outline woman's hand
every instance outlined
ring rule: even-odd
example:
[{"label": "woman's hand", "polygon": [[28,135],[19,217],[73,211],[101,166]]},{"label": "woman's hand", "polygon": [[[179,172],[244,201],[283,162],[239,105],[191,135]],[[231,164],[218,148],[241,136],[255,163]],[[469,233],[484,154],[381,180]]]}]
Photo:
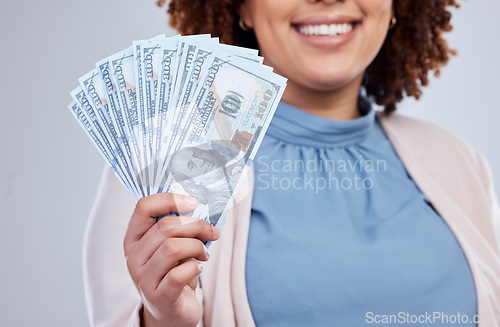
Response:
[{"label": "woman's hand", "polygon": [[156,218],[173,212],[177,213],[190,212],[196,208],[197,202],[194,198],[168,193],[161,193],[142,198],[138,202],[129,224],[124,241],[124,248],[127,265],[132,279],[142,298],[144,305],[142,319],[142,326],[196,326],[201,317],[201,310],[200,305],[195,295],[195,290],[197,286],[197,276],[202,272],[202,265],[197,261],[208,261],[209,253],[201,240],[214,241],[218,239],[221,231],[204,221],[196,218],[181,216],[165,217],[156,223]]}]

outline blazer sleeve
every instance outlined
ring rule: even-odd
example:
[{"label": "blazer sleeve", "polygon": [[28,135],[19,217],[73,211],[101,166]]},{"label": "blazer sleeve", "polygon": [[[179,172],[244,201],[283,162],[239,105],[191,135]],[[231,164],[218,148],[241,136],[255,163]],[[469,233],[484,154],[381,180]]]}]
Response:
[{"label": "blazer sleeve", "polygon": [[500,210],[499,199],[495,189],[493,176],[490,165],[484,156],[480,151],[476,150],[478,160],[479,164],[479,168],[482,180],[484,186],[487,191],[488,197],[488,210],[490,211],[492,219],[492,226],[494,230],[494,234],[496,242],[496,250],[498,255],[500,255]]},{"label": "blazer sleeve", "polygon": [[108,166],[103,172],[95,201],[89,218],[84,236],[83,253],[84,285],[87,309],[91,326],[101,326],[106,327],[127,326],[133,314],[137,310],[140,299],[128,271],[125,260],[123,248],[123,239],[132,213],[135,206],[135,201],[110,170]]},{"label": "blazer sleeve", "polygon": [[[107,166],[102,174],[101,180],[95,201],[87,225],[84,237],[83,252],[84,285],[87,310],[91,326],[108,327],[140,327],[140,315],[143,305],[141,299],[129,274],[125,259],[123,247],[123,241],[129,221],[135,207],[135,201]],[[200,285],[196,291],[199,302],[203,304],[203,294]]]}]

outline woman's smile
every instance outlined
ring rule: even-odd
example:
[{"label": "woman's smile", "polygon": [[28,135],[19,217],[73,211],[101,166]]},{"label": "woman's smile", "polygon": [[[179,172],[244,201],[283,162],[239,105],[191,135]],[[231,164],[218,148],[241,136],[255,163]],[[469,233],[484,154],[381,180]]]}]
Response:
[{"label": "woman's smile", "polygon": [[313,16],[291,24],[292,29],[299,37],[303,42],[310,46],[316,47],[328,50],[333,50],[350,41],[356,32],[358,27],[361,23],[361,20],[353,17],[345,16]]}]

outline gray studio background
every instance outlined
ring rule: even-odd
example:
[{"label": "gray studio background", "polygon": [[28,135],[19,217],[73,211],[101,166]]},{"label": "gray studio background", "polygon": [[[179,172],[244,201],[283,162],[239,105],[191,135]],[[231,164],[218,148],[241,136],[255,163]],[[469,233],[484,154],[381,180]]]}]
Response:
[{"label": "gray studio background", "polygon": [[[164,9],[156,8],[154,1],[106,0],[67,1],[52,0],[48,1],[3,1],[0,16],[1,67],[0,88],[1,95],[0,162],[0,291],[0,325],[12,327],[21,326],[88,326],[83,292],[81,243],[87,217],[91,207],[104,162],[66,108],[70,100],[69,92],[77,85],[77,78],[91,69],[94,62],[129,46],[132,40],[147,38],[162,33],[173,34],[167,27]],[[499,0],[461,1],[462,7],[454,16],[455,31],[449,37],[450,44],[460,52],[442,72],[442,77],[432,81],[420,101],[406,101],[400,108],[400,112],[436,123],[461,136],[480,149],[490,161],[498,188],[500,184],[500,154],[498,150],[500,113],[498,101],[500,38],[500,21],[496,19],[500,8]]]}]

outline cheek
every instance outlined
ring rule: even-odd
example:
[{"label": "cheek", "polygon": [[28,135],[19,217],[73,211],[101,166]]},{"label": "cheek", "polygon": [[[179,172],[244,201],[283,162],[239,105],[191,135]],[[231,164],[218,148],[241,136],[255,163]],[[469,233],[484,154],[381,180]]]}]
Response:
[{"label": "cheek", "polygon": [[[392,0],[358,0],[359,6],[363,12],[364,16],[368,19],[368,24],[372,25],[373,30],[374,34],[378,35],[377,39],[383,38],[387,32],[392,12]],[[378,28],[374,28],[376,24]]]},{"label": "cheek", "polygon": [[364,39],[369,40],[366,50],[367,54],[374,58],[381,47],[387,35],[389,27],[389,23],[392,12],[392,0],[358,0],[359,5],[363,12],[366,19],[364,29],[367,35]]},{"label": "cheek", "polygon": [[250,2],[251,18],[251,22],[258,27],[258,24],[262,22],[262,20],[281,20],[289,18],[289,17],[298,3],[303,0],[254,0]]},{"label": "cheek", "polygon": [[383,14],[387,12],[390,14],[392,8],[393,2],[392,0],[356,0],[357,4],[358,2],[358,6],[363,12],[364,10],[365,15],[372,15]]},{"label": "cheek", "polygon": [[302,0],[253,0],[251,3],[251,23],[252,25],[261,49],[274,46],[282,40],[289,31],[291,18],[298,5]]}]

